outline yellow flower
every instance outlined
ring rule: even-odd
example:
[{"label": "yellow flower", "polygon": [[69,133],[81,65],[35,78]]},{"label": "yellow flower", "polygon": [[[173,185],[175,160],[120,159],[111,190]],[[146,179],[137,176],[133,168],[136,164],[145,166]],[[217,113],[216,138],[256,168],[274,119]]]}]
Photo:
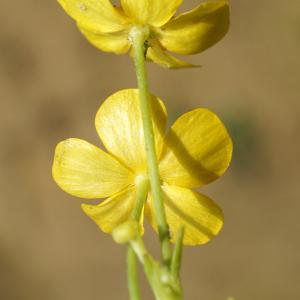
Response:
[{"label": "yellow flower", "polygon": [[228,0],[208,0],[199,4],[197,7],[190,11],[174,17],[175,12],[181,4],[183,0],[120,0],[121,7],[116,7],[108,0],[58,0],[67,13],[76,21],[80,30],[92,44],[103,51],[119,54],[125,54],[131,47],[130,34],[132,29],[137,26],[145,28],[149,32],[147,58],[152,61],[166,67],[175,68],[189,67],[193,65],[176,58],[165,51],[173,52],[179,54],[186,55],[199,53],[212,46],[216,43],[227,33],[229,26],[229,7]]},{"label": "yellow flower", "polygon": [[[146,158],[141,116],[139,103],[138,90],[129,89],[120,91],[109,97],[101,106],[96,116],[95,125],[100,138],[108,153],[85,141],[78,139],[70,139],[60,142],[56,149],[53,167],[53,176],[57,184],[69,194],[83,198],[109,198],[97,205],[82,204],[83,211],[105,232],[111,233],[116,227],[129,219],[135,204],[136,180],[140,175],[147,176]],[[151,103],[154,119],[154,129],[157,153],[167,221],[170,227],[171,236],[173,242],[180,225],[185,224],[185,231],[184,244],[191,245],[201,244],[207,242],[219,232],[223,224],[223,217],[221,209],[208,197],[193,190],[215,180],[224,173],[230,163],[232,152],[232,142],[225,128],[216,115],[206,109],[199,108],[184,114],[175,122],[165,136],[165,130],[167,114],[163,102],[155,96],[151,96]],[[150,191],[143,212],[156,230],[153,212],[153,204]]]}]

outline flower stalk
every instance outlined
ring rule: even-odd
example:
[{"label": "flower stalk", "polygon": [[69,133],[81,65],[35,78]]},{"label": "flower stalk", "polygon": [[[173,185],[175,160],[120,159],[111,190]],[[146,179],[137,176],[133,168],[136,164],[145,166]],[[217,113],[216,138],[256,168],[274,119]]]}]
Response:
[{"label": "flower stalk", "polygon": [[[131,246],[129,244],[127,255],[127,264],[128,286],[129,296],[130,300],[141,300],[139,285],[137,267],[137,258],[136,254]],[[132,219],[138,223],[140,223],[140,220],[144,205],[145,201],[147,198],[149,187],[149,183],[148,179],[145,175],[141,174],[142,175],[137,176],[135,180],[136,190],[136,201],[134,209],[132,213]]]},{"label": "flower stalk", "polygon": [[181,285],[179,279],[174,276],[171,272],[167,266],[162,265],[154,260],[152,256],[148,252],[141,237],[138,237],[137,239],[130,241],[130,245],[135,252],[141,264],[143,265],[145,274],[150,285],[156,300],[183,300]]},{"label": "flower stalk", "polygon": [[[140,237],[130,242],[129,253],[131,256],[131,251],[135,251],[135,255],[134,260],[137,256],[143,265],[146,276],[155,296],[156,300],[182,300],[182,292],[178,274],[182,250],[183,230],[180,231],[179,242],[182,244],[175,247],[175,251],[173,257],[169,239],[169,231],[164,207],[156,153],[150,101],[145,60],[147,49],[145,44],[149,34],[147,27],[135,27],[131,32],[131,37],[133,45],[134,59],[137,77],[139,91],[139,95],[144,134],[147,162],[148,173],[154,205],[154,209],[161,247],[161,251],[163,263],[162,265],[157,262],[148,254],[143,241]],[[139,209],[141,203],[140,194],[143,190],[143,180],[140,182],[136,182],[137,194],[137,202],[132,216],[136,218],[141,211]],[[134,282],[136,272],[132,270],[129,288],[131,300],[140,300],[137,298],[137,281]],[[171,262],[175,267],[174,275],[171,270]],[[133,257],[131,257],[132,266],[129,260],[129,266],[133,267]],[[138,177],[136,181],[140,181]]]},{"label": "flower stalk", "polygon": [[155,142],[153,130],[152,116],[151,107],[149,99],[149,94],[147,76],[145,61],[145,55],[147,50],[145,43],[149,34],[147,27],[134,27],[131,31],[130,37],[132,41],[134,56],[134,60],[138,84],[141,112],[143,124],[147,161],[147,165],[152,195],[153,195],[154,209],[155,215],[161,247],[162,256],[164,264],[168,266],[170,265],[172,254],[169,239],[169,233],[163,201],[160,178],[159,175],[158,162],[155,147]]},{"label": "flower stalk", "polygon": [[137,265],[137,258],[135,253],[131,246],[128,246],[127,255],[127,271],[128,285],[129,299],[132,300],[139,300],[141,299],[140,295],[140,291],[138,278]]},{"label": "flower stalk", "polygon": [[184,236],[185,228],[184,226],[181,226],[177,234],[175,247],[173,251],[172,259],[171,263],[171,267],[170,267],[172,275],[177,279],[180,280],[180,271],[182,258],[183,246],[183,240]]}]

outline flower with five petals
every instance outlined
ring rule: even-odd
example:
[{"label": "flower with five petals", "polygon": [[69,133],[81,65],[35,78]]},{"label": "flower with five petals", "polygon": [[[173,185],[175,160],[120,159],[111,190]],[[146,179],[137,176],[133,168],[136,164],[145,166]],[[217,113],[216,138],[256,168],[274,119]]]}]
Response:
[{"label": "flower with five petals", "polygon": [[192,65],[173,56],[165,51],[183,55],[187,55],[199,53],[212,46],[220,40],[227,33],[229,26],[229,7],[228,0],[207,0],[200,3],[197,7],[192,10],[174,17],[176,11],[182,3],[182,0],[120,0],[120,7],[114,6],[110,0],[58,0],[61,5],[65,10],[76,22],[80,30],[83,34],[91,43],[102,51],[111,52],[118,54],[122,54],[126,53],[130,50],[132,45],[131,36],[132,29],[137,26],[142,27],[148,32],[147,44],[148,48],[147,55],[148,59],[165,67],[174,68],[190,67]]},{"label": "flower with five petals", "polygon": [[[131,89],[120,91],[109,97],[101,106],[96,116],[95,124],[98,134],[108,153],[85,141],[78,139],[69,139],[57,144],[53,166],[53,176],[55,181],[65,192],[78,197],[90,199],[108,197],[98,205],[82,204],[83,211],[105,232],[110,233],[119,225],[130,219],[132,211],[135,205],[136,188],[135,183],[138,176],[147,176],[147,168],[144,138],[139,102],[138,90]],[[163,102],[155,96],[151,96],[151,106],[154,118],[153,123],[156,145],[156,150],[159,163],[160,176],[167,221],[170,227],[171,238],[173,242],[181,225],[185,225],[184,245],[193,245],[206,243],[219,232],[223,224],[223,216],[222,211],[210,198],[193,190],[215,180],[224,173],[230,163],[232,152],[232,142],[224,126],[215,114],[206,109],[199,108],[184,114],[178,118],[165,136],[165,130],[167,114]],[[155,219],[151,191],[149,191],[141,219],[141,224],[145,215],[156,231]]]}]

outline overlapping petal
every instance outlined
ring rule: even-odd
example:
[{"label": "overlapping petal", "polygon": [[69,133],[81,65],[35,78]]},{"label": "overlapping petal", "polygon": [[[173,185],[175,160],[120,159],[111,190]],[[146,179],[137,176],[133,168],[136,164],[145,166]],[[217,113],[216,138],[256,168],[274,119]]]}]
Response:
[{"label": "overlapping petal", "polygon": [[129,23],[128,18],[123,14],[121,10],[116,9],[112,4],[110,0],[57,0],[68,14],[86,29],[97,32],[112,32],[124,30]]},{"label": "overlapping petal", "polygon": [[180,15],[173,19],[160,29],[157,29],[157,37],[164,48],[172,52],[185,55],[199,53],[212,46],[220,40],[227,33],[229,26],[229,7],[228,0],[220,0],[216,1],[207,1],[202,3],[197,7],[189,12]]},{"label": "overlapping petal", "polygon": [[127,15],[132,18],[134,22],[140,24],[144,25],[146,24],[154,26],[158,26],[158,27],[163,25],[171,19],[182,2],[182,0],[125,0],[121,0],[122,7]]},{"label": "overlapping petal", "polygon": [[171,128],[165,140],[165,147],[162,154],[160,164],[160,172],[162,180],[172,185],[176,185],[189,188],[196,188],[208,183],[216,179],[223,174],[229,165],[232,154],[232,142],[230,137],[227,132],[226,128],[215,114],[206,109],[199,108],[184,114],[177,120]]},{"label": "overlapping petal", "polygon": [[198,67],[187,62],[180,60],[164,51],[158,44],[156,44],[148,48],[147,55],[147,59],[162,66],[163,67],[176,69],[190,67]]},{"label": "overlapping petal", "polygon": [[[101,106],[97,114],[95,123],[97,131],[101,139],[107,150],[111,153],[127,166],[137,173],[142,172],[146,170],[146,158],[145,149],[143,128],[139,102],[139,97],[138,90],[134,89],[130,89],[120,91],[109,97]],[[162,101],[158,98],[154,96],[150,96],[153,115],[154,131],[156,143],[157,154],[160,155],[162,147],[162,141],[164,136],[166,121],[166,110]]]},{"label": "overlapping petal", "polygon": [[79,25],[79,29],[89,42],[97,48],[105,52],[112,52],[116,54],[122,54],[126,53],[130,49],[131,45],[128,39],[128,31],[126,30],[116,32],[108,33],[100,33],[102,32],[97,33],[87,30],[83,27]]},{"label": "overlapping petal", "polygon": [[74,196],[85,198],[101,198],[109,196],[122,190],[133,182],[133,174],[119,162],[110,155],[106,153],[99,148],[85,141],[78,139],[69,139],[59,143],[56,148],[52,172],[54,180],[64,191]]},{"label": "overlapping petal", "polygon": [[131,47],[130,36],[129,32],[134,26],[141,25],[145,25],[150,31],[150,46],[147,57],[150,60],[164,67],[171,68],[180,68],[193,67],[195,66],[179,59],[164,51],[168,51],[180,54],[193,54],[201,52],[218,42],[226,33],[229,27],[229,7],[228,0],[204,1],[194,9],[177,17],[173,18],[176,11],[181,4],[183,0],[120,0],[122,7],[113,6],[110,0],[58,0],[67,13],[76,21],[80,30],[91,43],[100,50],[117,54],[126,54]]},{"label": "overlapping petal", "polygon": [[[223,225],[223,214],[221,209],[209,198],[201,194],[185,188],[173,186],[163,185],[164,203],[166,213],[167,223],[169,224],[171,236],[171,241],[175,242],[177,233],[182,224],[185,226],[185,233],[183,243],[186,245],[194,245],[203,244],[209,241],[219,233]],[[155,223],[155,218],[153,214],[153,205],[151,197],[150,197],[146,211],[146,215],[156,231],[157,229]]]},{"label": "overlapping petal", "polygon": [[82,208],[85,213],[101,228],[101,230],[107,233],[112,233],[113,229],[130,219],[132,211],[133,211],[135,202],[135,195],[133,187],[129,187],[123,191],[107,199],[103,202],[97,205],[82,204]]}]

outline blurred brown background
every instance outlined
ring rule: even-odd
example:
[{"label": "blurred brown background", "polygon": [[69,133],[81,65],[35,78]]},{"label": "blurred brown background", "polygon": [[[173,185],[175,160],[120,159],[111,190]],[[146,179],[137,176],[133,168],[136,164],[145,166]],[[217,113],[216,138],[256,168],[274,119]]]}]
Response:
[{"label": "blurred brown background", "polygon": [[[0,88],[1,94],[0,147],[0,300],[127,299],[125,265],[125,247],[114,245],[110,236],[100,233],[94,224],[81,212],[80,205],[83,201],[64,194],[52,181],[51,169],[54,147],[60,140],[70,137],[80,137],[95,144],[100,144],[93,124],[96,111],[105,98],[119,89],[137,86],[132,65],[128,56],[118,56],[102,53],[90,46],[55,1],[22,0],[18,1],[0,0]],[[225,227],[220,236],[206,246],[185,249],[183,275],[186,300],[222,300],[233,294],[237,300],[263,300],[300,299],[300,226],[299,159],[300,25],[300,0],[281,1],[277,0],[232,0],[231,31],[223,41],[203,54],[186,58],[204,67],[171,72],[149,64],[151,91],[165,100],[172,120],[180,114],[195,107],[202,106],[217,112],[227,125],[235,142],[235,158],[230,169],[223,178],[203,190],[224,208],[226,219]],[[181,11],[194,7],[199,1],[185,1]],[[153,299],[145,286],[145,299]],[[149,233],[148,243],[152,244],[155,236]]]}]

